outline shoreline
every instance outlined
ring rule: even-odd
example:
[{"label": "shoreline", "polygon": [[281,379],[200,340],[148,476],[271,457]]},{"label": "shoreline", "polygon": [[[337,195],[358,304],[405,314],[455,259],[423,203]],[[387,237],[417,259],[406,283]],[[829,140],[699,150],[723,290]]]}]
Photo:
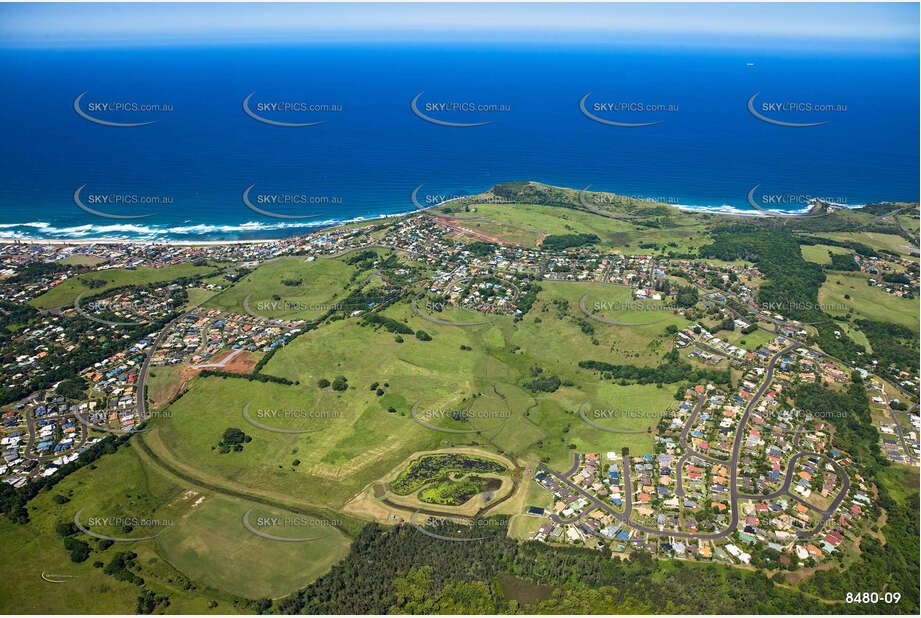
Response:
[{"label": "shoreline", "polygon": [[[370,218],[357,217],[353,219],[318,227],[305,232],[284,236],[261,239],[178,240],[174,239],[109,238],[103,237],[68,239],[52,237],[0,238],[0,245],[16,245],[63,246],[118,245],[126,244],[192,247],[201,246],[243,245],[277,243],[344,226],[364,223],[371,225],[384,220],[404,217],[444,206],[451,202],[472,196],[458,196],[430,206],[422,206],[418,204],[416,209],[400,213],[378,215]],[[744,210],[732,205],[708,206],[680,204],[665,204],[679,211],[726,216],[751,217],[771,216],[757,210]],[[807,215],[812,214],[819,205],[815,204],[795,212],[778,211],[787,216]],[[848,209],[859,209],[867,204],[848,206],[841,204],[833,204]],[[22,224],[3,224],[6,227],[29,224]]]},{"label": "shoreline", "polygon": [[98,238],[74,239],[59,239],[55,238],[45,239],[39,238],[17,239],[0,239],[0,245],[38,245],[45,246],[49,245],[72,246],[87,246],[99,244],[106,245],[132,244],[155,245],[188,246],[212,246],[227,245],[272,243],[287,240],[297,236],[288,236],[290,237],[253,240],[204,240],[200,241],[186,240],[153,240]]}]

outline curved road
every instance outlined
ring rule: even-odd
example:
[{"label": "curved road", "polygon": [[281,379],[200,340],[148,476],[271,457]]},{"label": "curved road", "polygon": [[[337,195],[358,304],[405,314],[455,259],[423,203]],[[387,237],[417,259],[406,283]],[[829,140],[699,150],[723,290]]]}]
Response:
[{"label": "curved road", "polygon": [[[624,487],[624,512],[619,512],[610,505],[584,490],[569,480],[568,475],[572,473],[572,469],[565,475],[556,472],[541,463],[541,469],[559,480],[573,491],[633,529],[650,534],[680,538],[708,539],[713,540],[728,537],[736,531],[739,521],[739,509],[738,502],[743,499],[768,499],[773,496],[749,496],[738,492],[738,464],[745,427],[752,412],[773,380],[774,367],[780,358],[799,344],[794,344],[779,351],[772,356],[768,364],[764,380],[746,408],[737,428],[730,461],[720,463],[730,465],[730,521],[727,528],[710,533],[661,530],[639,524],[630,520],[632,509],[632,487],[629,457],[625,455],[622,460]],[[845,472],[837,463],[830,459],[843,481],[842,489],[827,510],[822,511],[822,520],[814,529],[796,533],[801,537],[813,536],[819,532],[847,495],[849,490],[850,482]],[[785,494],[798,499],[787,491],[792,480],[794,463],[800,457],[817,454],[806,451],[799,451],[788,463],[787,477],[783,488],[776,492],[777,496]],[[702,396],[688,421],[694,420],[701,407],[704,399]],[[687,422],[682,435],[685,441],[691,423]],[[557,523],[571,523],[579,518],[569,521],[556,519]],[[692,452],[684,456],[690,455],[698,455]]]},{"label": "curved road", "polygon": [[[23,453],[23,458],[39,462],[51,461],[65,455],[60,453],[45,455],[38,455],[34,454],[34,447],[37,440],[35,433],[35,419],[31,413],[26,413],[26,419],[29,437]],[[82,416],[74,414],[81,426],[81,433],[79,442],[73,446],[67,454],[80,451],[88,440],[88,428],[86,423]],[[53,416],[42,417],[42,420],[69,420],[71,415],[55,415]],[[41,472],[37,467],[30,476],[33,478]]]},{"label": "curved road", "polygon": [[154,339],[145,355],[144,360],[138,374],[138,380],[136,386],[136,407],[138,418],[138,425],[142,424],[146,419],[146,408],[144,382],[146,378],[151,360],[159,345],[175,323],[189,315],[193,312],[194,308],[181,314],[166,324]]}]

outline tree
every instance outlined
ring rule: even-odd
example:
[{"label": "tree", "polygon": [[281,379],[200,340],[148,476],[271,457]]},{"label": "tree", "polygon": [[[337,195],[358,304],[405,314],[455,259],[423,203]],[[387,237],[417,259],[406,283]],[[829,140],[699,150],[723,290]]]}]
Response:
[{"label": "tree", "polygon": [[247,438],[246,434],[238,428],[232,428],[232,427],[225,430],[222,437],[222,442],[229,445],[242,444]]}]

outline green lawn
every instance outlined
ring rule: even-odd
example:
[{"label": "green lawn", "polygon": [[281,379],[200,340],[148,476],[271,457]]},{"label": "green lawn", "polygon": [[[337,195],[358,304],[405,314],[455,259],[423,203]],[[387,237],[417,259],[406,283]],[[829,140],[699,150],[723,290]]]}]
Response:
[{"label": "green lawn", "polygon": [[[47,309],[72,305],[78,296],[83,294],[90,295],[98,294],[112,288],[128,285],[140,285],[162,283],[184,277],[188,277],[211,273],[217,270],[214,266],[197,266],[187,263],[160,268],[112,269],[89,272],[67,280],[29,302],[38,309]],[[105,281],[104,285],[90,288],[89,281]]]}]

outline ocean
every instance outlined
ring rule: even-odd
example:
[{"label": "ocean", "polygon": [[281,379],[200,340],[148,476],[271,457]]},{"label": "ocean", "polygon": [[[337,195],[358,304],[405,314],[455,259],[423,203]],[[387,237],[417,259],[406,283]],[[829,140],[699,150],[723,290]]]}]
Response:
[{"label": "ocean", "polygon": [[[0,48],[0,104],[4,143],[0,157],[0,239],[234,240],[284,237],[339,223],[408,212],[421,205],[478,192],[502,181],[525,180],[652,199],[692,209],[753,214],[752,199],[764,208],[800,213],[815,196],[847,205],[919,199],[918,53],[902,51],[799,51],[754,40],[749,49],[685,47],[681,45],[583,44],[563,38],[545,46],[493,43],[348,43],[49,49]],[[109,123],[152,123],[125,127],[99,123],[86,117]]]}]

